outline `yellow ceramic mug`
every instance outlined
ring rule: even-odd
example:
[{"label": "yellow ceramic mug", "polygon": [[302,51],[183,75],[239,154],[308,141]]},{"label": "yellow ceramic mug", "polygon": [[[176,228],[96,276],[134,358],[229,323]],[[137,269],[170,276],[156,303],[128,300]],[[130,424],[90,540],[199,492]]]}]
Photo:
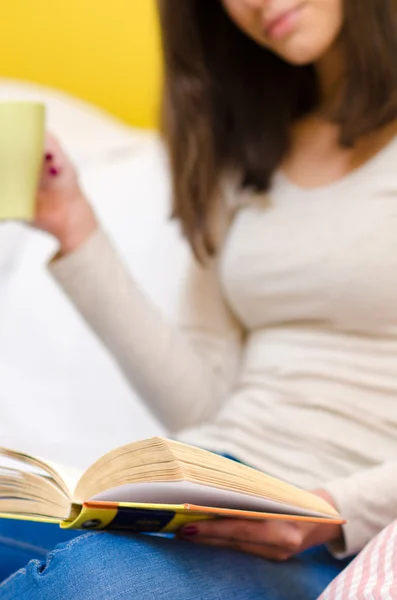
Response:
[{"label": "yellow ceramic mug", "polygon": [[42,166],[45,134],[45,106],[37,102],[8,101],[0,103],[0,220],[8,219],[29,221],[33,219],[35,212],[35,200]]}]

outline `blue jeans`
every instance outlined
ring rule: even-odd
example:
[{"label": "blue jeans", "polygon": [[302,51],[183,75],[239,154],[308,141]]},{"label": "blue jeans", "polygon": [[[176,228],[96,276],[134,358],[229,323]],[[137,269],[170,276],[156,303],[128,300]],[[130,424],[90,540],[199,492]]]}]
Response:
[{"label": "blue jeans", "polygon": [[[256,557],[222,549],[195,545],[161,537],[140,535],[134,536],[96,532],[85,533],[61,531],[58,526],[0,520],[0,581],[9,576],[0,586],[0,600],[188,600],[193,599],[222,600],[315,600],[349,562],[335,560],[325,548],[313,549],[285,563],[273,563]],[[62,543],[48,553],[58,542]]]}]

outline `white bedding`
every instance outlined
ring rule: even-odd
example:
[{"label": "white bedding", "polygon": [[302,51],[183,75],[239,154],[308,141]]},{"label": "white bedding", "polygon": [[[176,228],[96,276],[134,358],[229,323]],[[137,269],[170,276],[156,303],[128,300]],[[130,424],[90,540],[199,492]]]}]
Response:
[{"label": "white bedding", "polygon": [[[127,385],[112,359],[88,329],[47,273],[45,265],[57,246],[49,236],[15,223],[2,223],[0,231],[0,444],[38,454],[59,462],[84,467],[105,451],[138,438],[163,433],[162,429]],[[75,101],[62,97],[63,106],[52,110],[52,96],[48,90],[38,90],[45,95],[54,132],[63,132],[67,122],[68,149],[79,162],[83,184],[100,217],[133,273],[155,302],[169,314],[173,313],[178,284],[186,257],[186,252],[175,227],[167,221],[169,206],[169,187],[166,163],[161,145],[155,134],[148,134],[117,124],[85,105],[81,114]],[[19,84],[0,81],[0,99],[11,93],[15,95]],[[97,153],[91,145],[94,136],[101,141],[101,151]],[[85,130],[85,121],[89,122],[90,113],[93,120]],[[34,89],[29,88],[29,97],[35,97]]]}]

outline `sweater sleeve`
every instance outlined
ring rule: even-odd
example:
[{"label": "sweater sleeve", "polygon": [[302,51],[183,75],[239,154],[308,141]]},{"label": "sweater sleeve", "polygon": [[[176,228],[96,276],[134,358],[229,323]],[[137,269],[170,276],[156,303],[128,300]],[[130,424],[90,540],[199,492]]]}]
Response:
[{"label": "sweater sleeve", "polygon": [[348,522],[344,527],[344,547],[334,547],[330,549],[340,558],[356,554],[385,527],[397,518],[397,462],[392,461],[361,471],[348,477],[335,480],[322,487],[333,497],[340,512]]},{"label": "sweater sleeve", "polygon": [[172,324],[148,300],[131,277],[105,233],[99,228],[85,244],[75,252],[52,262],[48,268],[86,321],[114,356],[131,384],[157,416],[172,433],[210,419],[219,409],[233,384],[238,368],[242,336],[242,330],[230,312],[222,297],[216,261],[205,268],[201,267],[192,259],[181,290],[180,314],[180,326]]}]

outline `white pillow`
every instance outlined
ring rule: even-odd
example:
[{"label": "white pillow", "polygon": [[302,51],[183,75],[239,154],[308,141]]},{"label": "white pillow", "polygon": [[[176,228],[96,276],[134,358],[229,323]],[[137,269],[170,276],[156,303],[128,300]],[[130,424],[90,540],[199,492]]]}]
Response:
[{"label": "white pillow", "polygon": [[386,528],[375,538],[361,552],[349,565],[330,585],[318,600],[392,600],[397,598],[397,520]]},{"label": "white pillow", "polygon": [[[138,438],[164,433],[164,429],[152,417],[125,381],[113,359],[88,328],[47,272],[46,263],[57,247],[51,237],[18,224],[0,224],[0,256],[7,246],[11,251],[0,272],[0,409],[0,444],[47,457],[53,460],[78,466],[85,466],[105,451]],[[98,215],[137,281],[156,305],[169,315],[175,314],[176,298],[188,256],[176,226],[168,222],[170,191],[168,168],[163,149],[156,134],[136,135],[134,131],[117,123],[112,131],[112,120],[90,107],[80,113],[79,104],[63,96],[60,105],[51,93],[46,101],[50,106],[55,132],[81,156],[86,153],[85,166],[80,164],[82,184]],[[101,152],[97,153],[98,131],[103,131],[104,144]],[[91,126],[84,125],[86,113]],[[69,119],[67,127],[62,118]]]},{"label": "white pillow", "polygon": [[40,101],[46,105],[48,117],[47,121],[48,129],[61,139],[64,146],[75,162],[81,167],[103,160],[113,159],[126,151],[130,152],[139,148],[140,144],[151,134],[144,130],[130,127],[109,114],[93,105],[51,88],[21,81],[0,78],[0,101],[15,99]]}]

